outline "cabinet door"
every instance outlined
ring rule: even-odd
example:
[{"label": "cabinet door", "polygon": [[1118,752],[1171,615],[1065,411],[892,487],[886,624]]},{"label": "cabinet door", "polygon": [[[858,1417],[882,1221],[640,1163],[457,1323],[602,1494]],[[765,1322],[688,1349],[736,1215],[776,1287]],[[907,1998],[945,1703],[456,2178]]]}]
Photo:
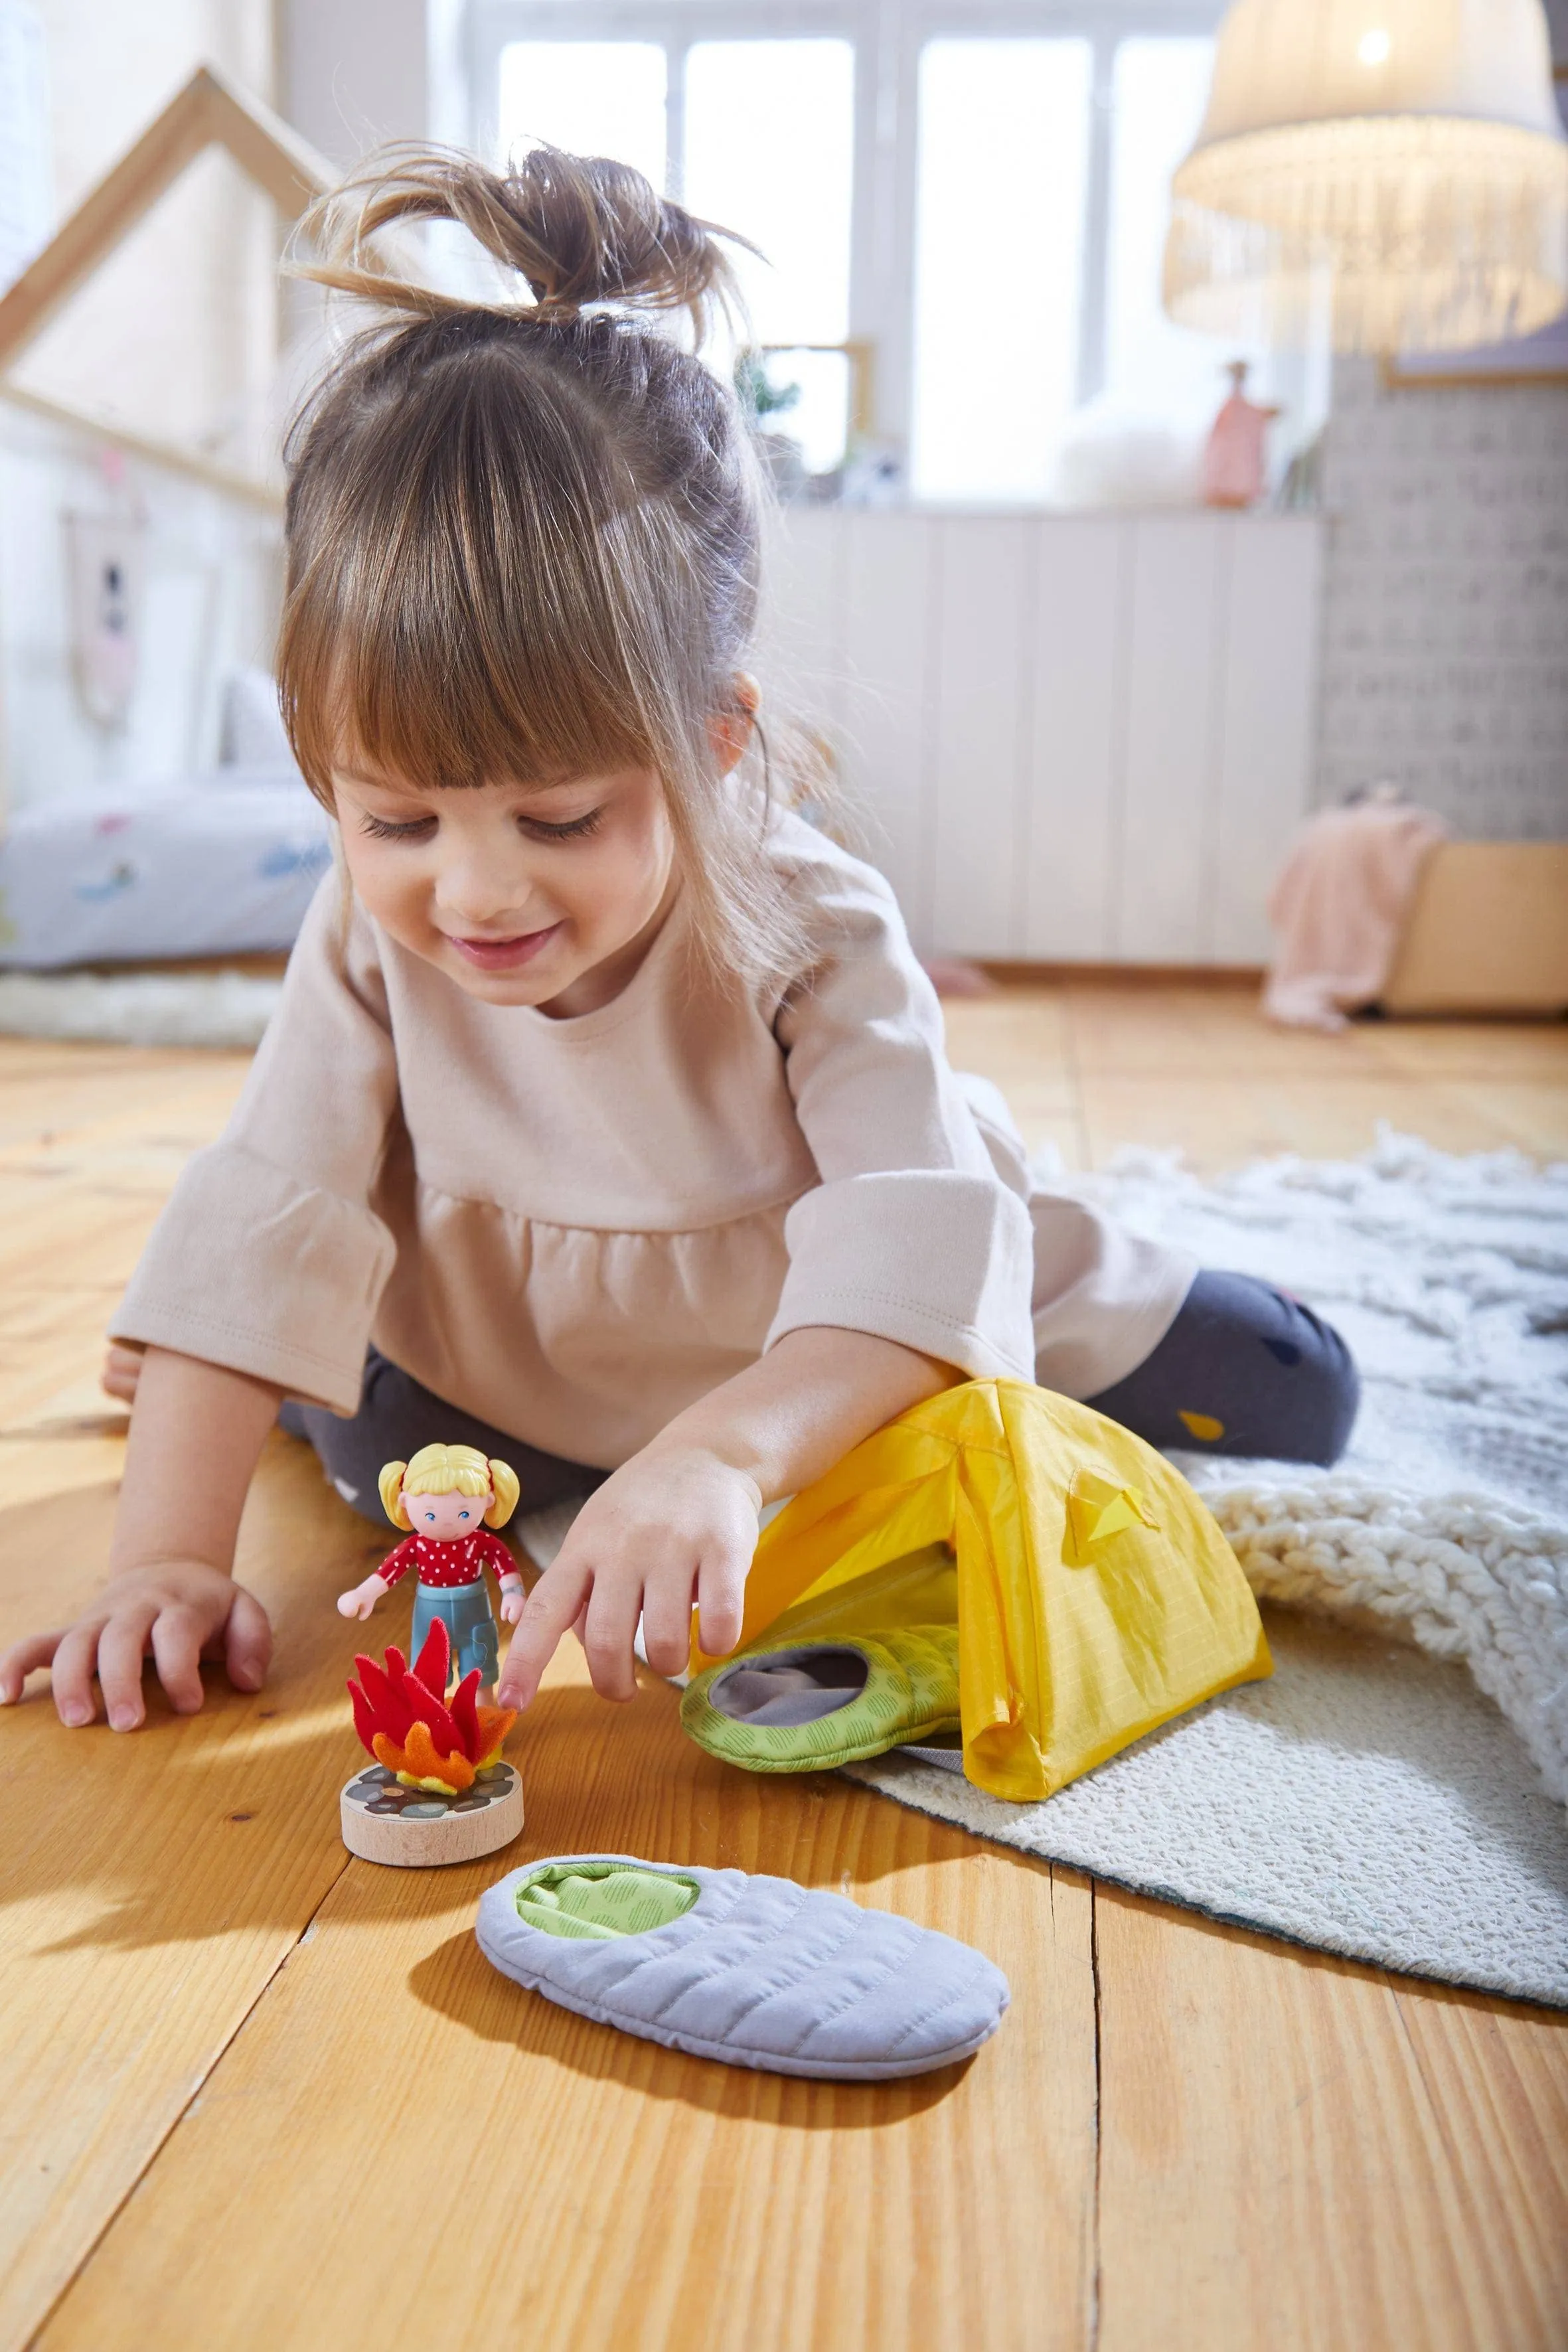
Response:
[{"label": "cabinet door", "polygon": [[1119,873],[1110,944],[1115,960],[1131,962],[1201,962],[1205,946],[1204,906],[1209,866],[1214,855],[1212,793],[1217,737],[1222,551],[1230,526],[1207,515],[1141,517],[1134,529],[1126,652],[1125,751],[1120,803],[1111,818]]},{"label": "cabinet door", "polygon": [[1021,852],[1026,873],[1024,954],[1039,961],[1106,961],[1110,955],[1121,848],[1119,818],[1131,523],[1107,517],[1045,519],[1037,531],[1037,573],[1024,685],[1029,732],[1029,776]]},{"label": "cabinet door", "polygon": [[1317,697],[1321,535],[1310,517],[1238,518],[1232,530],[1210,884],[1202,945],[1205,960],[1218,964],[1266,962],[1271,945],[1265,903],[1290,838],[1309,805],[1314,751]]},{"label": "cabinet door", "polygon": [[898,896],[912,937],[925,945],[931,939],[935,768],[933,722],[931,519],[917,512],[857,512],[848,515],[839,751],[855,846],[887,876]]},{"label": "cabinet door", "polygon": [[941,522],[936,558],[934,873],[931,937],[939,952],[1009,959],[1023,953],[1026,874],[1019,852],[1026,824],[1025,645],[1038,524],[1035,520],[952,517]]}]

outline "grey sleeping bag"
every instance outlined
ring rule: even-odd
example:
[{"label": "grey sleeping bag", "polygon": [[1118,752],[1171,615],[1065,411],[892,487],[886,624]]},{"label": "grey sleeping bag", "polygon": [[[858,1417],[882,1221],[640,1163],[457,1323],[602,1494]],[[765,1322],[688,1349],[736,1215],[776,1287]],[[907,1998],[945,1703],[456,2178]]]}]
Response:
[{"label": "grey sleeping bag", "polygon": [[552,1857],[507,1874],[480,1898],[476,1932],[481,1950],[499,1969],[568,2010],[676,2049],[732,2063],[808,2076],[882,2079],[922,2073],[967,2058],[995,2032],[1010,2000],[1004,1974],[973,1948],[893,1913],[863,1909],[845,1897],[773,1876],[656,1864],[614,1854]]}]

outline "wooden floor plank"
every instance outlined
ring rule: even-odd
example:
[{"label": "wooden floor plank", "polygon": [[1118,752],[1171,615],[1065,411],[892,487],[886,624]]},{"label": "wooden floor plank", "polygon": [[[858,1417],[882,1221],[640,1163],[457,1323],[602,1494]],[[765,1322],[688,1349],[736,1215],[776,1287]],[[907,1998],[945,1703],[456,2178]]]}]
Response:
[{"label": "wooden floor plank", "polygon": [[1542,2347],[1568,2343],[1568,2018],[1469,1998],[1448,1989],[1401,1980],[1394,1987],[1398,2009],[1441,2136],[1444,2166],[1453,2185],[1454,2226],[1471,2266],[1485,2281],[1488,2316],[1480,2341]]},{"label": "wooden floor plank", "polygon": [[[343,1630],[330,1596],[364,1571],[362,1526],[327,1492],[305,1450],[280,1440],[243,1528],[240,1573],[274,1613],[279,1655],[268,1690],[243,1699],[212,1675],[215,1695],[201,1716],[179,1722],[153,1696],[149,1728],[133,1738],[61,1728],[43,1690],[0,1718],[0,1996],[6,2095],[0,2108],[0,2345],[24,2343],[93,2245],[339,1874],[344,1858],[321,1793],[342,1755]],[[0,1448],[0,1471],[10,1489],[0,1507],[0,1643],[71,1615],[100,1580],[115,1489],[110,1481],[17,1496],[49,1451],[40,1444],[25,1458]],[[104,1443],[68,1449],[76,1467],[121,1449]]]},{"label": "wooden floor plank", "polygon": [[1083,1079],[1084,1120],[1092,1165],[1102,1166],[1120,1150],[1130,1146],[1182,1150],[1198,1170],[1207,1171],[1305,1148],[1315,1157],[1349,1158],[1373,1148],[1385,1123],[1451,1152],[1521,1148],[1528,1131],[1531,1148],[1548,1157],[1568,1151],[1568,1087],[1488,1088],[1473,1081],[1367,1078],[1289,1079],[1094,1075]]},{"label": "wooden floor plank", "polygon": [[1255,2352],[1557,2352],[1568,2339],[1568,2141],[1545,2135],[1562,2123],[1568,2076],[1568,2020],[1461,1994],[1443,1995],[1097,1886],[1096,1948],[1100,1990],[1100,2352],[1152,2352],[1164,2345]]},{"label": "wooden floor plank", "polygon": [[[573,1644],[511,1748],[525,1775],[529,1826],[508,1858],[435,1874],[352,1866],[39,2340],[46,2349],[143,2347],[150,2314],[164,2352],[321,2343],[348,2352],[446,2337],[457,2312],[473,2341],[656,2352],[806,2352],[931,2344],[1067,2351],[1089,2345],[1094,2171],[1094,2003],[1087,1883],[1005,1853],[834,1779],[751,1781],[702,1756],[678,1730],[675,1694],[655,1685],[613,1716],[594,1697]],[[852,2085],[793,2082],[687,2059],[569,2016],[496,1975],[471,1939],[476,1896],[508,1862],[574,1848],[782,1872],[969,1937],[1007,1969],[1015,2000],[1002,2032],[971,2064],[909,2084]],[[337,1783],[323,1771],[317,1802],[330,1822]]]}]

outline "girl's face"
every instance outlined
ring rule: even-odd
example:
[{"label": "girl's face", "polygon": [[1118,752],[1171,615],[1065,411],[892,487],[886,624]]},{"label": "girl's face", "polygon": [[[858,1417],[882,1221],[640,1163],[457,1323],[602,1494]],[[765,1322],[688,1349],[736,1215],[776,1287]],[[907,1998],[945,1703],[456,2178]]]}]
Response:
[{"label": "girl's face", "polygon": [[675,845],[661,784],[655,771],[637,769],[547,784],[425,789],[350,769],[334,775],[334,793],[347,864],[357,897],[372,917],[400,944],[436,966],[468,994],[499,1005],[529,1005],[563,1017],[591,1011],[619,993],[663,919],[675,889]]},{"label": "girl's face", "polygon": [[489,1499],[486,1496],[474,1497],[458,1493],[414,1495],[405,1492],[403,1496],[404,1507],[414,1533],[434,1540],[455,1541],[478,1530],[483,1525],[483,1514]]}]

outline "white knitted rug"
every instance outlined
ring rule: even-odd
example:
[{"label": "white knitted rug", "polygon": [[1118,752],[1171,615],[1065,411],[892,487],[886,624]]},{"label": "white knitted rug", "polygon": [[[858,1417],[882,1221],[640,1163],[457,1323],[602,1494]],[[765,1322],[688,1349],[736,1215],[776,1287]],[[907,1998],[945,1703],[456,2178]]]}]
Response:
[{"label": "white knitted rug", "polygon": [[855,1769],[877,1789],[987,1836],[1186,1906],[1403,1971],[1568,2007],[1568,1165],[1540,1171],[1514,1153],[1457,1158],[1388,1133],[1371,1154],[1350,1164],[1270,1160],[1205,1186],[1170,1155],[1127,1154],[1100,1178],[1048,1181],[1087,1192],[1133,1227],[1191,1245],[1207,1265],[1269,1276],[1327,1314],[1353,1346],[1365,1397],[1352,1448],[1333,1472],[1178,1455],[1226,1528],[1259,1597],[1339,1624],[1314,1626],[1269,1611],[1275,1678],[1215,1700],[1041,1806],[1016,1808],[988,1798],[957,1776],[898,1757]]}]

